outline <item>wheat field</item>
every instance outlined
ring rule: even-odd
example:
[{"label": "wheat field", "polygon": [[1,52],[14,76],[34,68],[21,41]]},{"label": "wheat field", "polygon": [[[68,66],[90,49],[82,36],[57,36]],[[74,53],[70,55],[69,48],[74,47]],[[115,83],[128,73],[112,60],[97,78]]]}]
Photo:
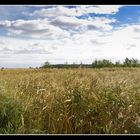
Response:
[{"label": "wheat field", "polygon": [[140,68],[110,68],[94,69],[78,68],[76,69],[6,69],[0,72],[0,134],[139,134],[140,132]]}]

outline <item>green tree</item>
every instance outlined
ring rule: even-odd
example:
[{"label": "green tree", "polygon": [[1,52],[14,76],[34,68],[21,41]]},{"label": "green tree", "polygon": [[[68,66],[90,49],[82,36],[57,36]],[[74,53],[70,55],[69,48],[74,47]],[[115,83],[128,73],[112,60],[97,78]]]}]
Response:
[{"label": "green tree", "polygon": [[117,61],[116,63],[115,61],[115,66],[117,67],[121,67],[123,65],[119,62],[121,61]]},{"label": "green tree", "polygon": [[125,60],[123,64],[123,66],[130,67],[135,67],[139,66],[139,61],[137,59],[131,58],[133,59],[125,58]]},{"label": "green tree", "polygon": [[111,67],[115,65],[109,60],[104,59],[102,60],[96,60],[92,63],[92,67],[95,68],[109,67]]},{"label": "green tree", "polygon": [[51,64],[47,61],[43,64],[42,68],[52,68]]}]

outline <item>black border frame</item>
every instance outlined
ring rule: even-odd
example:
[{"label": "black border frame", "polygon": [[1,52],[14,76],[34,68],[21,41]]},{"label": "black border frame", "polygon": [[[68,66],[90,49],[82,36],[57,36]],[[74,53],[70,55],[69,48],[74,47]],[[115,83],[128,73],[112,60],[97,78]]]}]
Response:
[{"label": "black border frame", "polygon": [[0,5],[77,5],[75,4],[80,5],[88,5],[86,4],[90,5],[88,4],[93,5],[115,5],[113,4],[117,5],[121,5],[119,4],[126,5],[135,5],[140,4],[140,0],[138,4],[138,0],[0,0]]},{"label": "black border frame", "polygon": [[[140,5],[140,0],[139,3],[135,0],[102,0],[0,0],[0,6],[3,5],[121,5],[138,5],[136,4]],[[29,136],[29,138],[38,139],[42,138],[46,138],[48,136],[47,138],[66,138],[65,136],[66,136],[73,139],[74,138],[78,139],[77,138],[76,136],[80,137],[81,138],[86,138],[83,136],[87,136],[89,137],[87,138],[92,138],[88,136],[92,136],[95,138],[112,138],[114,139],[117,135],[118,137],[119,138],[127,138],[126,136],[135,136],[135,138],[139,138],[137,137],[140,136],[140,134],[133,135],[133,134],[128,135],[122,134],[123,135],[117,134],[113,134],[115,135],[109,134],[92,134],[84,135],[86,134],[73,135],[75,134],[70,135],[56,134],[55,135],[51,134],[50,135],[46,134],[46,135],[44,133],[43,135],[35,134],[16,134],[11,135],[9,134],[7,135],[5,134],[1,135],[0,135],[1,138],[11,138],[13,136],[17,136],[13,138],[21,138],[21,136],[26,139]],[[130,137],[128,138],[133,138],[134,137]],[[26,136],[28,136],[27,137],[23,137]],[[37,137],[40,136],[42,137]],[[102,137],[97,137],[100,136]],[[110,137],[105,137],[108,136]],[[51,137],[52,136],[54,137]],[[62,137],[63,136],[65,137]]]}]

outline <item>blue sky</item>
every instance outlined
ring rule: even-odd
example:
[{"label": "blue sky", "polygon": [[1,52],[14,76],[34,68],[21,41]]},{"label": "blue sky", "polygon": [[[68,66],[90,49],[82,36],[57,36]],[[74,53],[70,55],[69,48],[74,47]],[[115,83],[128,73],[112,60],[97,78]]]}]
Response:
[{"label": "blue sky", "polygon": [[46,61],[55,64],[68,62],[69,63],[92,63],[96,59],[109,59],[113,61],[122,61],[125,57],[134,58],[140,59],[140,54],[139,56],[140,48],[140,6],[112,5],[80,5],[62,6],[64,5],[48,6],[43,5],[37,6],[26,6],[0,6],[0,67],[14,68],[29,67],[33,67],[40,66]]}]

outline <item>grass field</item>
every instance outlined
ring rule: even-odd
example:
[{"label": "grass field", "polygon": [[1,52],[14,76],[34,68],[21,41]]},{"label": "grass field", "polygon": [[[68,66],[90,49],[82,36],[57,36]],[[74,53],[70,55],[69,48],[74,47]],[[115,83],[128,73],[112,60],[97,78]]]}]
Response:
[{"label": "grass field", "polygon": [[0,72],[0,133],[3,134],[70,134],[138,134],[140,133],[140,68],[120,68],[88,69],[82,69],[77,69],[38,69],[6,69]]}]

